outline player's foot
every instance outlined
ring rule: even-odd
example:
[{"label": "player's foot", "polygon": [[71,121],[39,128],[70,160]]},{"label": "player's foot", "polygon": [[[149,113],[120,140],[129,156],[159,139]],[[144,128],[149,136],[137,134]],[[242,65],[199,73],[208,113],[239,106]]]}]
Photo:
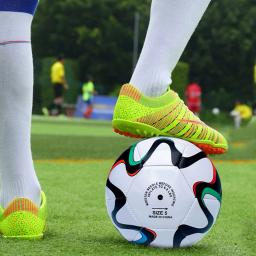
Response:
[{"label": "player's foot", "polygon": [[3,209],[0,205],[0,233],[4,238],[25,239],[38,239],[42,238],[45,230],[46,220],[46,196],[42,191],[41,196],[42,203],[39,209],[33,202],[28,199],[22,198],[18,198],[12,201],[6,209]]},{"label": "player's foot", "polygon": [[131,85],[127,84],[122,87],[114,112],[114,116],[112,124],[115,131],[120,134],[131,137],[141,138],[159,136],[170,136],[180,138],[191,142],[196,145],[207,154],[221,154],[226,152],[228,148],[227,140],[219,132],[208,126],[190,111],[184,103],[174,91],[170,90],[162,96],[154,98],[145,96],[137,89]]}]

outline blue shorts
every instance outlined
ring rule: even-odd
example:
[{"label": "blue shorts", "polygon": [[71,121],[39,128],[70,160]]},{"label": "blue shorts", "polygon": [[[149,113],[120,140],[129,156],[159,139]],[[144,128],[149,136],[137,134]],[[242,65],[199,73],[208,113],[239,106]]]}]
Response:
[{"label": "blue shorts", "polygon": [[86,100],[88,101],[83,100],[85,101],[82,101],[88,105],[92,105],[93,104],[93,100],[91,99]]},{"label": "blue shorts", "polygon": [[0,0],[0,11],[20,12],[27,13],[33,15],[35,12],[38,2],[38,0],[25,0],[27,1],[21,0]]}]

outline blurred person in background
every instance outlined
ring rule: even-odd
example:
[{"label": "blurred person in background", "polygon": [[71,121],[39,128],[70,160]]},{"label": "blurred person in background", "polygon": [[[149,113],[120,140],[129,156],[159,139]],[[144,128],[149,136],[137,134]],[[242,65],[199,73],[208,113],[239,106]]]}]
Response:
[{"label": "blurred person in background", "polygon": [[93,99],[95,92],[95,87],[92,76],[88,76],[87,78],[87,82],[85,82],[82,86],[82,98],[84,102],[87,106],[87,107],[84,113],[84,117],[88,119],[92,117],[91,116],[93,111]]},{"label": "blurred person in background", "polygon": [[250,121],[251,117],[252,119],[253,113],[252,108],[248,105],[244,104],[239,101],[237,101],[235,105],[234,111],[233,109],[230,114],[233,117],[234,121],[234,125],[236,129],[240,128],[243,121]]},{"label": "blurred person in background", "polygon": [[190,111],[192,111],[195,115],[199,116],[200,112],[201,112],[201,108],[202,100],[201,101],[202,92],[201,88],[198,83],[190,83],[186,88],[185,94],[186,98],[186,103]]},{"label": "blurred person in background", "polygon": [[56,61],[51,67],[51,82],[53,87],[54,97],[53,103],[51,104],[50,109],[50,114],[53,115],[58,115],[62,113],[62,107],[64,100],[63,93],[64,95],[64,90],[68,90],[68,85],[66,81],[65,74],[64,58],[63,56],[59,56]]}]

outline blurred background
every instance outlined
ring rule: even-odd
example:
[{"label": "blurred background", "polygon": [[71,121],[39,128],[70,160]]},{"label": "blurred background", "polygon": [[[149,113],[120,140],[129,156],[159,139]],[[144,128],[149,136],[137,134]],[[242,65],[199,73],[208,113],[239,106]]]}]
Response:
[{"label": "blurred background", "polygon": [[[65,56],[66,79],[69,85],[69,90],[65,96],[65,102],[71,106],[77,104],[77,98],[81,90],[81,85],[89,74],[93,76],[97,94],[111,96],[117,96],[121,84],[129,81],[135,64],[143,44],[149,19],[150,7],[150,0],[141,1],[131,0],[120,1],[116,0],[67,0],[57,1],[45,0],[40,3],[33,25],[33,46],[35,69],[34,114],[41,114],[42,107],[48,106],[53,98],[50,77],[50,68],[58,55]],[[221,120],[228,121],[222,115],[231,111],[238,100],[252,106],[255,100],[256,87],[254,77],[254,71],[256,55],[256,34],[252,32],[256,25],[256,1],[236,0],[235,5],[233,0],[217,0],[212,2],[204,17],[192,38],[173,74],[173,88],[183,97],[187,85],[192,82],[198,83],[202,90],[202,115],[207,119],[211,119],[212,108],[217,108],[221,111],[218,116]]]}]

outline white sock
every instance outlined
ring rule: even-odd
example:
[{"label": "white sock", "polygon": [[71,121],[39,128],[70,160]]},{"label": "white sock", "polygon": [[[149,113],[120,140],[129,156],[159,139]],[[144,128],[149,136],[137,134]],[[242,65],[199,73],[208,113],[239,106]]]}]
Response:
[{"label": "white sock", "polygon": [[151,96],[159,96],[163,94],[171,83],[171,74],[182,54],[189,40],[210,2],[210,0],[152,0],[151,13],[149,26],[143,49],[133,75],[131,79],[130,83],[135,86],[146,95]]},{"label": "white sock", "polygon": [[[0,96],[0,170],[1,180],[0,203],[2,207],[6,207],[13,199],[21,197],[27,198],[31,200],[39,206],[41,190],[34,168],[32,159],[30,141],[30,133],[32,109],[33,81],[33,67],[31,45],[30,41],[31,39],[31,23],[33,16],[29,13],[19,12],[15,8],[20,7],[23,12],[23,9],[19,6],[22,1],[10,0],[6,1],[0,0]],[[25,1],[26,7],[34,8],[30,5],[36,5],[36,0]],[[6,6],[8,11],[4,8],[4,3],[12,3]]]}]

